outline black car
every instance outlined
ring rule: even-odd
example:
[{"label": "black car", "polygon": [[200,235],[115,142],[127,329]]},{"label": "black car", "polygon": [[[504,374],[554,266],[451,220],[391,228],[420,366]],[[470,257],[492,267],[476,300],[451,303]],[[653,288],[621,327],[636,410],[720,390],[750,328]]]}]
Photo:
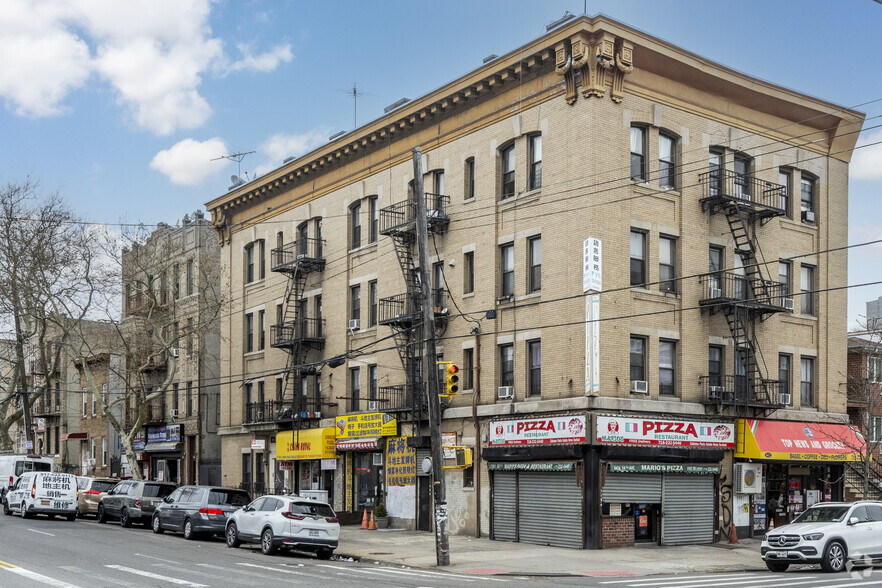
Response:
[{"label": "black car", "polygon": [[233,512],[250,503],[250,496],[245,490],[210,486],[182,486],[165,498],[157,507],[152,518],[152,528],[155,533],[160,534],[167,530],[183,533],[185,539],[193,539],[200,534],[223,534],[228,516]]}]

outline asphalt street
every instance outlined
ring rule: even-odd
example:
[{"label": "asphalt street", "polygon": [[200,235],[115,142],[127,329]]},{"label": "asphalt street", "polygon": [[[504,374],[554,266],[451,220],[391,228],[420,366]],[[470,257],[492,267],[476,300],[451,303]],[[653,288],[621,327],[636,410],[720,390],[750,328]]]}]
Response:
[{"label": "asphalt street", "polygon": [[92,519],[79,519],[75,522],[41,517],[26,519],[0,516],[0,588],[58,587],[85,588],[116,587],[215,587],[268,585],[365,585],[413,588],[467,586],[590,586],[598,588],[767,588],[806,586],[812,588],[882,586],[882,569],[864,569],[833,575],[809,568],[796,568],[783,574],[760,572],[705,574],[684,574],[673,576],[509,576],[454,573],[390,565],[376,560],[349,561],[337,558],[322,562],[310,555],[287,552],[265,557],[255,545],[230,550],[220,538],[203,538],[190,542],[175,534],[156,535],[138,526],[125,530],[115,523],[100,525]]}]

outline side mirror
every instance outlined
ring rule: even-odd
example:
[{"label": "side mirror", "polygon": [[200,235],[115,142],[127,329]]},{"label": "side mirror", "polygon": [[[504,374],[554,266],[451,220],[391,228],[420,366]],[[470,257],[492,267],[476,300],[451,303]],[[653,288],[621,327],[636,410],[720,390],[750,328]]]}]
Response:
[{"label": "side mirror", "polygon": [[170,497],[172,496],[167,496],[161,500],[166,503],[172,503],[173,501],[174,500]]},{"label": "side mirror", "polygon": [[856,517],[851,517],[848,522],[848,525],[855,525],[860,522],[858,518]]}]

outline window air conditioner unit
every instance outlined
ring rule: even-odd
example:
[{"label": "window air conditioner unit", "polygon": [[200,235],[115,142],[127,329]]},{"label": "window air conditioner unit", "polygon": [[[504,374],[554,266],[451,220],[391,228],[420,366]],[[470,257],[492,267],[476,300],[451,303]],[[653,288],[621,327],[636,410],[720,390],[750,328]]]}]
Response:
[{"label": "window air conditioner unit", "polygon": [[348,323],[348,327],[350,331],[355,331],[360,329],[360,320],[358,319],[351,319]]},{"label": "window air conditioner unit", "polygon": [[297,259],[299,260],[307,257],[307,254],[305,253],[300,253],[297,255]]},{"label": "window air conditioner unit", "polygon": [[315,411],[311,414],[313,414],[314,418],[319,419],[321,418],[321,412],[319,411]]},{"label": "window air conditioner unit", "polygon": [[785,298],[783,302],[783,305],[786,310],[793,311],[794,309],[794,299],[792,298]]},{"label": "window air conditioner unit", "polygon": [[378,410],[378,402],[374,400],[367,402],[368,411],[370,412],[374,412]]},{"label": "window air conditioner unit", "polygon": [[87,458],[86,462],[88,468],[94,468],[96,463],[96,460],[93,458]]},{"label": "window air conditioner unit", "polygon": [[498,399],[509,399],[513,397],[513,386],[499,386],[498,389]]},{"label": "window air conditioner unit", "polygon": [[763,488],[763,469],[761,464],[747,463],[734,463],[735,492],[742,494],[757,494],[762,492]]},{"label": "window air conditioner unit", "polygon": [[722,294],[721,288],[715,287],[711,287],[710,290],[710,294],[709,298],[713,299],[715,298],[719,298],[723,295]]},{"label": "window air conditioner unit", "polygon": [[178,357],[179,355],[179,349],[177,348],[170,348],[170,355],[173,357]]},{"label": "window air conditioner unit", "polygon": [[720,400],[723,398],[725,391],[725,387],[721,386],[709,386],[709,400]]},{"label": "window air conditioner unit", "polygon": [[779,404],[786,405],[790,405],[792,400],[791,395],[790,393],[780,393],[779,396]]},{"label": "window air conditioner unit", "polygon": [[631,381],[630,392],[633,393],[648,394],[648,385],[647,381],[643,381],[637,380],[639,381]]},{"label": "window air conditioner unit", "polygon": [[802,211],[801,217],[803,222],[814,223],[815,221],[815,213],[812,211]]},{"label": "window air conditioner unit", "polygon": [[179,410],[177,409],[170,409],[169,414],[170,418],[174,419],[178,417],[179,413]]},{"label": "window air conditioner unit", "polygon": [[378,466],[382,466],[383,464],[383,454],[381,453],[373,453],[372,456],[372,465]]}]

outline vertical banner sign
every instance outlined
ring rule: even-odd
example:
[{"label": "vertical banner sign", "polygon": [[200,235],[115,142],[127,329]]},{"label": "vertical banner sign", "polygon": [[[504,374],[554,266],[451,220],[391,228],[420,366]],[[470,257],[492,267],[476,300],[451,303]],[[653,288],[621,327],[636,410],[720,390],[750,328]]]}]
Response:
[{"label": "vertical banner sign", "polygon": [[600,239],[588,238],[583,242],[583,292],[602,292],[602,245]]},{"label": "vertical banner sign", "polygon": [[599,294],[586,295],[586,327],[585,332],[586,336],[585,393],[590,396],[594,396],[600,394],[599,361],[600,348],[599,341],[600,326],[599,319]]},{"label": "vertical banner sign", "polygon": [[344,494],[345,498],[345,506],[344,510],[348,512],[352,512],[354,508],[352,498],[354,489],[353,486],[353,467],[354,453],[349,453],[345,455],[346,465],[346,471],[345,475],[346,481],[346,486]]},{"label": "vertical banner sign", "polygon": [[407,446],[406,437],[392,437],[387,440],[386,449],[386,482],[387,486],[411,486],[415,485],[416,472],[416,449]]}]

